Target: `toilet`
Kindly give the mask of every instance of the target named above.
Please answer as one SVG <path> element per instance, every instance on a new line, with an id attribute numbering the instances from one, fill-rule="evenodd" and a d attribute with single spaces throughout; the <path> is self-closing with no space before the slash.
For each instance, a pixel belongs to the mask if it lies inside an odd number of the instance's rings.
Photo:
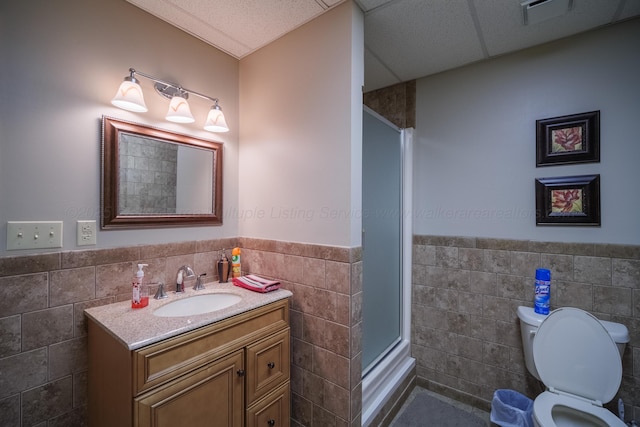
<path id="1" fill-rule="evenodd" d="M 545 384 L 546 390 L 534 400 L 532 421 L 536 427 L 575 427 L 582 426 L 623 427 L 627 425 L 602 405 L 613 399 L 619 388 L 622 377 L 622 356 L 626 345 L 629 341 L 628 329 L 622 324 L 600 320 L 584 310 L 568 307 L 560 308 L 547 315 L 541 315 L 534 312 L 533 308 L 521 306 L 516 310 L 520 321 L 522 339 L 526 366 L 530 373 Z"/>

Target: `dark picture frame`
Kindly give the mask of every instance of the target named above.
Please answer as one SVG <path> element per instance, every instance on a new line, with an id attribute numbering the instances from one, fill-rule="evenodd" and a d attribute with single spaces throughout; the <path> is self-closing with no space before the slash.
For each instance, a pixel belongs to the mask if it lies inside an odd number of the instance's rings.
<path id="1" fill-rule="evenodd" d="M 563 164 L 588 163 L 596 163 L 600 161 L 600 111 L 593 111 L 579 114 L 536 120 L 536 167 Z"/>
<path id="2" fill-rule="evenodd" d="M 536 202 L 536 225 L 568 225 L 601 226 L 600 195 L 600 174 L 595 175 L 588 175 L 542 178 L 536 178 L 535 182 Z"/>

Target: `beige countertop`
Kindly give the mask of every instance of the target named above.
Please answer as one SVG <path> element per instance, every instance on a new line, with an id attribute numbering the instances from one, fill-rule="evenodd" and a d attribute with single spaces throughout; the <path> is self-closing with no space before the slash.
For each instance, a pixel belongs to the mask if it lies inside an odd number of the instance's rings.
<path id="1" fill-rule="evenodd" d="M 205 290 L 194 291 L 191 287 L 186 288 L 184 293 L 176 293 L 170 290 L 166 291 L 168 298 L 156 301 L 151 294 L 148 307 L 132 309 L 130 300 L 91 308 L 85 310 L 86 315 L 92 319 L 129 349 L 134 350 L 157 342 L 242 313 L 268 304 L 292 296 L 290 291 L 280 289 L 266 293 L 259 293 L 240 288 L 229 283 L 222 283 L 212 282 L 205 285 Z M 210 293 L 232 293 L 243 297 L 240 302 L 229 307 L 208 313 L 196 315 L 176 317 L 159 317 L 154 315 L 153 311 L 164 305 L 180 299 Z"/>

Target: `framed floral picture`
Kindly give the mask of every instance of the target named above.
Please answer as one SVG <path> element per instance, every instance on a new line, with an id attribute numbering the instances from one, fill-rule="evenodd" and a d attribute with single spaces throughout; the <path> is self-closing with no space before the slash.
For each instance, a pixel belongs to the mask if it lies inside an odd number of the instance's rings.
<path id="1" fill-rule="evenodd" d="M 582 175 L 576 176 L 545 178 L 537 178 L 535 182 L 536 202 L 536 225 L 570 225 L 601 226 L 600 209 L 600 175 Z"/>
<path id="2" fill-rule="evenodd" d="M 536 144 L 537 148 L 536 161 L 536 167 L 561 164 L 600 162 L 600 111 L 594 111 L 585 113 L 538 120 L 536 122 Z"/>

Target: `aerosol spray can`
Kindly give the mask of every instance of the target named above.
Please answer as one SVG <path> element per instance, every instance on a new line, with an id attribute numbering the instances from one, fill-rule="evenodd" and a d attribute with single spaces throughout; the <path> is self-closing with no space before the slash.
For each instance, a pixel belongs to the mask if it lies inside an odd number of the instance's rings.
<path id="1" fill-rule="evenodd" d="M 551 275 L 550 270 L 541 268 L 536 270 L 535 288 L 534 311 L 539 314 L 548 315 L 550 311 L 550 302 L 551 280 Z"/>

